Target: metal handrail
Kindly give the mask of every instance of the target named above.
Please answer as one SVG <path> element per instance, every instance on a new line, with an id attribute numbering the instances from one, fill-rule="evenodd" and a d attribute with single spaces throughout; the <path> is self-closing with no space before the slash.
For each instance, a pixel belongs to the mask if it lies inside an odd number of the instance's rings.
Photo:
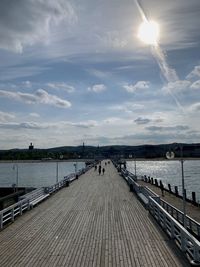
<path id="1" fill-rule="evenodd" d="M 44 187 L 36 189 L 31 192 L 28 193 L 22 197 L 21 196 L 21 200 L 11 206 L 8 207 L 0 211 L 0 230 L 3 229 L 4 225 L 9 222 L 14 222 L 16 216 L 24 214 L 23 213 L 23 211 L 31 209 L 30 208 L 30 200 L 31 200 L 41 192 L 41 189 L 45 196 L 46 193 L 50 194 L 60 189 L 65 186 L 67 181 L 72 181 L 77 178 L 77 174 L 79 176 L 84 173 L 88 170 L 94 166 L 89 166 L 80 170 L 76 173 L 72 173 L 64 177 L 64 179 L 62 180 L 50 187 Z"/>
<path id="2" fill-rule="evenodd" d="M 161 226 L 166 233 L 170 236 L 170 238 L 174 239 L 176 243 L 183 252 L 188 256 L 189 256 L 190 260 L 193 261 L 200 263 L 200 242 L 192 235 L 176 220 L 152 197 L 149 197 L 149 211 L 156 220 Z"/>

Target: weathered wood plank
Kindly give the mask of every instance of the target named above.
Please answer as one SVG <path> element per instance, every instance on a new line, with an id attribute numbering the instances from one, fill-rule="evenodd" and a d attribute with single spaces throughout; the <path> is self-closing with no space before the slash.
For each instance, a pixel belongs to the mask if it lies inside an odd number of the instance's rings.
<path id="1" fill-rule="evenodd" d="M 103 267 L 114 267 L 131 266 L 142 267 L 149 266 L 157 267 L 164 266 L 169 267 L 189 266 L 180 256 L 165 234 L 161 234 L 160 230 L 148 215 L 148 213 L 134 195 L 130 192 L 128 187 L 124 180 L 118 175 L 112 164 L 106 166 L 106 171 L 104 175 L 99 176 L 93 169 L 75 181 L 67 188 L 61 190 L 34 209 L 26 213 L 15 221 L 16 222 L 0 232 L 0 247 L 1 267 L 13 266 L 26 267 L 38 266 L 45 267 L 69 266 L 78 267 L 84 266 Z"/>

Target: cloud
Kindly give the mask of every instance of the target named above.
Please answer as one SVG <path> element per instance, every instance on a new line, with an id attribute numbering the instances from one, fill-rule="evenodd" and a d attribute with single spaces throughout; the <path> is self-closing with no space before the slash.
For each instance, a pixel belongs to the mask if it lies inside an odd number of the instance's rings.
<path id="1" fill-rule="evenodd" d="M 31 117 L 38 118 L 41 116 L 37 113 L 31 113 L 29 114 Z"/>
<path id="2" fill-rule="evenodd" d="M 88 91 L 91 92 L 99 93 L 105 91 L 106 90 L 106 86 L 103 84 L 97 84 L 95 85 L 91 86 L 93 87 L 88 87 Z"/>
<path id="3" fill-rule="evenodd" d="M 68 123 L 69 125 L 82 128 L 90 128 L 94 127 L 98 125 L 96 121 L 92 120 L 88 120 L 90 121 L 80 122 L 73 123 L 73 122 Z"/>
<path id="4" fill-rule="evenodd" d="M 0 90 L 0 97 L 4 97 L 23 102 L 29 104 L 45 104 L 55 106 L 61 108 L 69 108 L 71 105 L 72 104 L 68 101 L 60 98 L 54 95 L 49 94 L 49 93 L 42 89 L 38 89 L 35 93 L 35 94 L 24 93 L 20 92 L 14 92 L 2 90 Z"/>
<path id="5" fill-rule="evenodd" d="M 199 66 L 195 66 L 193 70 L 186 76 L 187 79 L 191 79 L 196 77 L 200 77 L 200 66 L 198 65 Z"/>
<path id="6" fill-rule="evenodd" d="M 179 92 L 184 92 L 190 89 L 191 83 L 190 81 L 184 80 L 180 80 L 173 82 L 169 82 L 167 85 L 162 88 L 163 93 L 169 93 L 170 90 L 171 93 L 176 92 L 181 93 Z"/>
<path id="7" fill-rule="evenodd" d="M 15 115 L 11 113 L 4 112 L 0 111 L 0 122 L 5 122 L 9 120 L 11 120 L 15 118 Z"/>
<path id="8" fill-rule="evenodd" d="M 138 110 L 142 110 L 144 109 L 144 105 L 143 104 L 139 104 L 132 102 L 126 102 L 120 105 L 116 105 L 110 106 L 107 108 L 110 110 L 119 111 L 123 111 L 129 113 L 133 113 Z"/>
<path id="9" fill-rule="evenodd" d="M 151 120 L 147 118 L 138 117 L 138 118 L 134 120 L 135 123 L 139 125 L 148 124 L 150 121 L 151 123 Z"/>
<path id="10" fill-rule="evenodd" d="M 22 85 L 26 88 L 31 88 L 32 87 L 32 83 L 29 81 L 26 81 L 22 82 Z"/>
<path id="11" fill-rule="evenodd" d="M 132 93 L 136 92 L 138 90 L 144 89 L 148 89 L 150 85 L 150 82 L 146 81 L 139 81 L 135 84 L 131 85 L 132 84 L 128 85 L 129 84 L 123 85 L 123 87 L 127 92 Z"/>
<path id="12" fill-rule="evenodd" d="M 47 129 L 48 127 L 48 125 L 44 123 L 27 122 L 16 123 L 14 122 L 12 123 L 0 123 L 0 128 L 7 129 L 27 129 L 36 130 Z"/>
<path id="13" fill-rule="evenodd" d="M 59 21 L 66 20 L 69 22 L 75 21 L 76 17 L 74 10 L 72 6 L 69 1 L 61 0 L 54 1 L 50 0 L 24 0 L 16 1 L 12 0 L 8 2 L 7 0 L 0 0 L 0 48 L 17 52 L 21 53 L 25 45 L 32 45 L 38 42 L 47 42 L 51 26 L 56 25 L 61 22 Z"/>
<path id="14" fill-rule="evenodd" d="M 192 89 L 200 89 L 200 80 L 198 80 L 194 82 L 191 86 Z"/>
<path id="15" fill-rule="evenodd" d="M 199 112 L 200 110 L 200 102 L 196 103 L 190 106 L 189 111 L 194 112 Z"/>
<path id="16" fill-rule="evenodd" d="M 95 121 L 93 120 L 90 120 L 86 121 L 81 121 L 77 122 L 67 121 L 47 122 L 31 122 L 33 121 L 27 122 L 0 122 L 0 128 L 7 129 L 30 129 L 34 130 L 51 129 L 49 128 L 55 129 L 59 129 L 57 128 L 63 129 L 66 127 L 70 126 L 72 127 L 83 128 L 89 129 L 87 128 L 92 128 L 98 125 L 99 124 Z M 32 113 L 32 117 L 36 117 L 37 113 Z"/>
<path id="17" fill-rule="evenodd" d="M 53 89 L 58 90 L 63 90 L 69 93 L 73 93 L 75 90 L 75 88 L 74 87 L 67 84 L 63 82 L 62 83 L 56 82 L 58 83 L 48 83 L 47 86 Z"/>
<path id="18" fill-rule="evenodd" d="M 103 44 L 104 46 L 113 48 L 117 49 L 121 49 L 127 46 L 128 42 L 128 41 L 124 39 L 124 37 L 119 33 L 121 32 L 115 31 L 110 31 L 100 35 L 96 35 L 97 38 L 99 42 Z"/>
<path id="19" fill-rule="evenodd" d="M 189 130 L 189 127 L 187 126 L 182 125 L 178 125 L 176 126 L 152 126 L 146 127 L 147 130 L 155 132 L 159 131 L 159 132 L 163 131 L 161 132 L 166 131 L 182 131 Z"/>

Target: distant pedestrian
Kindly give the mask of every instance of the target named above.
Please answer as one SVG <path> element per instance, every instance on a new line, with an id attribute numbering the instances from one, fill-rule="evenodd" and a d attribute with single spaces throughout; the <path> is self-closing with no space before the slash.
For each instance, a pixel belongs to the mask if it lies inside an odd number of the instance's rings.
<path id="1" fill-rule="evenodd" d="M 102 169 L 103 174 L 103 176 L 105 172 L 105 168 Z"/>
<path id="2" fill-rule="evenodd" d="M 101 166 L 100 164 L 98 169 L 99 175 L 101 175 Z"/>
<path id="3" fill-rule="evenodd" d="M 95 165 L 94 169 L 96 172 L 97 168 L 97 165 Z"/>

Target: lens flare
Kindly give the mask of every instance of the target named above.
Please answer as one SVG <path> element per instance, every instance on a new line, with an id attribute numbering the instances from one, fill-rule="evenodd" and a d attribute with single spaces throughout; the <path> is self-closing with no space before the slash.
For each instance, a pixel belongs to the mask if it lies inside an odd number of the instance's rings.
<path id="1" fill-rule="evenodd" d="M 154 22 L 156 21 L 150 21 L 146 20 L 144 21 L 143 21 L 139 28 L 138 33 L 138 38 L 143 42 L 149 45 L 157 45 L 159 37 L 159 32 L 160 32 L 158 23 Z"/>

